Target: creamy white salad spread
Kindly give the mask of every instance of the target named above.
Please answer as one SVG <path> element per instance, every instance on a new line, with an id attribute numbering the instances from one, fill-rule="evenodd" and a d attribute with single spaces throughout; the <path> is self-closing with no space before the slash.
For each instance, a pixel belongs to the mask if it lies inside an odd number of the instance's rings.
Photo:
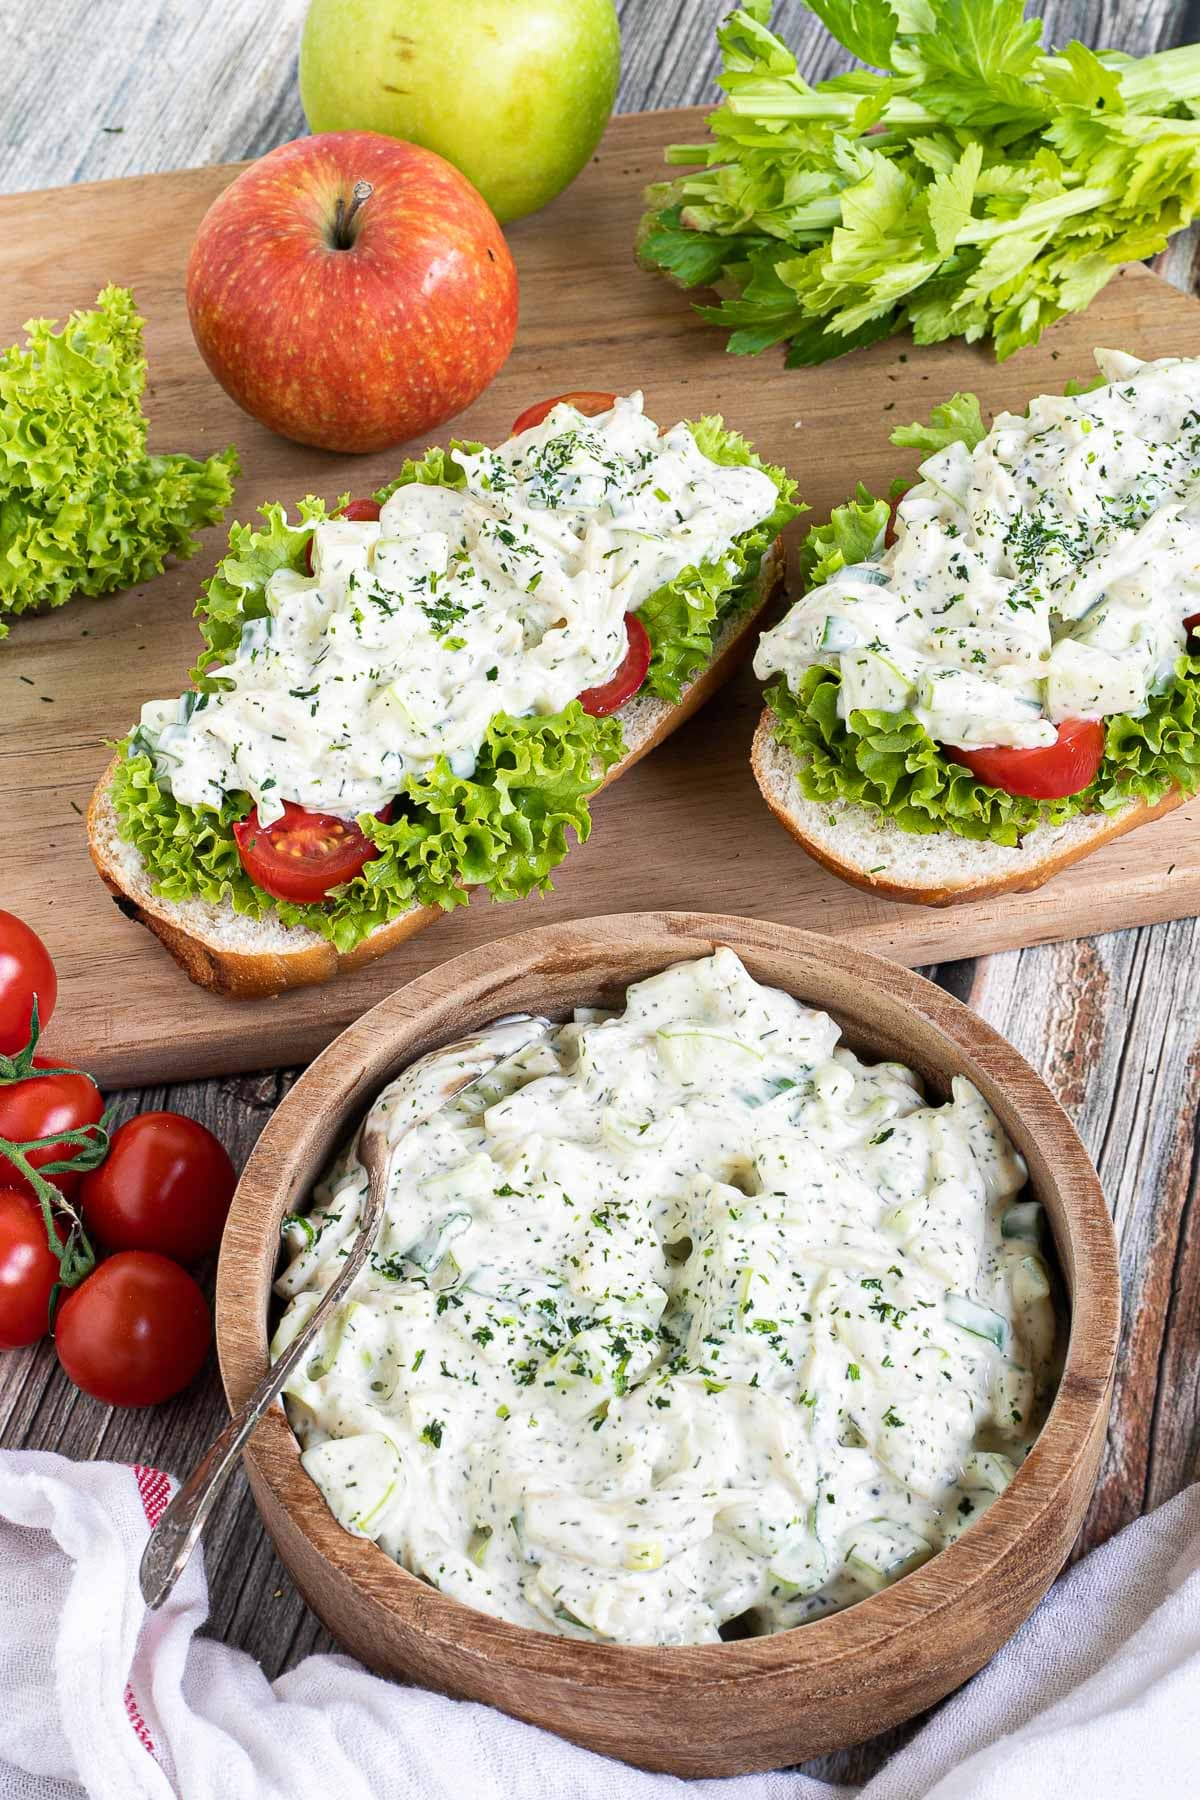
<path id="1" fill-rule="evenodd" d="M 810 590 L 760 642 L 754 665 L 760 678 L 779 672 L 795 692 L 806 669 L 819 666 L 840 670 L 839 716 L 847 720 L 854 709 L 912 712 L 934 740 L 949 745 L 1035 747 L 1053 744 L 1062 720 L 1144 713 L 1150 695 L 1167 685 L 1186 642 L 1185 618 L 1200 610 L 1200 360 L 1167 358 L 1147 364 L 1116 350 L 1094 352 L 1106 385 L 1073 397 L 1042 396 L 1031 401 L 1027 417 L 1003 413 L 973 451 L 957 440 L 928 458 L 895 512 L 895 543 Z"/>
<path id="2" fill-rule="evenodd" d="M 898 1064 L 866 1065 L 842 1045 L 832 1019 L 754 981 L 727 948 L 633 985 L 618 1016 L 584 1011 L 395 1143 L 387 1217 L 369 1267 L 285 1395 L 306 1465 L 339 1520 L 445 1593 L 523 1626 L 626 1644 L 681 1644 L 784 1629 L 854 1602 L 904 1574 L 962 1533 L 1003 1490 L 1034 1439 L 1054 1381 L 1056 1321 L 1035 1202 L 1020 1198 L 1027 1171 L 990 1108 L 962 1077 L 948 1103 L 927 1104 L 912 1073 Z M 272 1347 L 276 1355 L 311 1313 L 355 1230 L 366 1179 L 351 1145 L 316 1191 L 309 1215 L 284 1223 L 289 1259 L 275 1287 L 287 1304 Z M 388 1121 L 391 1089 L 372 1116 Z"/>
<path id="3" fill-rule="evenodd" d="M 184 805 L 218 807 L 227 792 L 250 793 L 265 826 L 281 815 L 284 801 L 348 818 L 378 811 L 396 794 L 406 775 L 423 773 L 442 755 L 458 775 L 469 776 L 493 716 L 551 714 L 613 675 L 626 654 L 625 615 L 688 567 L 720 560 L 737 535 L 770 516 L 778 501 L 776 485 L 757 467 L 720 465 L 704 455 L 686 423 L 660 434 L 636 392 L 593 419 L 560 402 L 541 423 L 495 448 L 454 454 L 467 479 L 464 490 L 418 482 L 396 488 L 375 522 L 329 519 L 315 526 L 311 575 L 279 568 L 266 585 L 267 616 L 247 621 L 234 655 L 206 672 L 223 683 L 221 691 L 146 704 L 140 737 L 154 748 L 157 775 Z"/>

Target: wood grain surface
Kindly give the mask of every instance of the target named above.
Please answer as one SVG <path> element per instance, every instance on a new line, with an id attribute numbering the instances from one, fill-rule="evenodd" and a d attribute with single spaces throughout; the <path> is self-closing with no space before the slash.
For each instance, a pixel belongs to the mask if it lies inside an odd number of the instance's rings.
<path id="1" fill-rule="evenodd" d="M 60 1015 L 47 1043 L 70 1051 L 109 1083 L 190 1077 L 301 1062 L 398 983 L 461 950 L 529 927 L 619 909 L 673 907 L 701 875 L 708 905 L 830 932 L 914 964 L 1074 935 L 1088 927 L 1126 925 L 1200 912 L 1200 800 L 1091 854 L 1033 894 L 1005 894 L 941 910 L 905 904 L 854 888 L 798 850 L 758 796 L 748 760 L 762 690 L 748 664 L 691 725 L 593 803 L 593 837 L 569 853 L 548 896 L 499 908 L 484 893 L 352 974 L 246 1006 L 196 988 L 145 928 L 121 914 L 91 866 L 83 814 L 116 740 L 136 722 L 144 701 L 178 692 L 201 645 L 192 614 L 199 583 L 225 548 L 226 531 L 214 527 L 195 560 L 124 594 L 17 621 L 0 662 L 0 867 L 7 904 L 44 931 L 60 972 Z M 509 229 L 521 282 L 521 326 L 515 350 L 493 385 L 451 428 L 465 437 L 495 442 L 529 399 L 579 386 L 645 390 L 649 412 L 661 421 L 718 410 L 771 460 L 787 466 L 817 520 L 864 482 L 880 493 L 919 459 L 890 445 L 890 431 L 961 388 L 978 392 L 986 412 L 1023 408 L 1030 397 L 1092 370 L 1091 346 L 1109 343 L 1142 355 L 1200 354 L 1200 305 L 1137 265 L 1120 272 L 1092 305 L 1001 366 L 987 347 L 952 343 L 915 351 L 905 338 L 781 380 L 777 357 L 733 358 L 676 288 L 636 267 L 630 252 L 645 189 L 671 140 L 694 141 L 702 112 L 633 114 L 615 120 L 583 176 L 549 209 Z M 187 253 L 201 216 L 233 172 L 221 167 L 0 199 L 0 237 L 27 250 L 0 263 L 0 344 L 36 309 L 61 315 L 112 278 L 133 285 L 147 321 L 152 444 L 204 454 L 234 440 L 244 462 L 234 507 L 243 520 L 268 500 L 374 489 L 400 466 L 397 450 L 344 459 L 291 444 L 249 421 L 207 374 L 192 340 L 182 295 Z M 56 881 L 47 892 L 41 861 L 51 849 Z M 32 749 L 39 805 L 29 806 Z"/>
<path id="2" fill-rule="evenodd" d="M 1125 1303 L 1115 1405 L 1096 1495 L 1076 1548 L 1080 1554 L 1200 1475 L 1200 1233 L 1197 1229 L 1197 1098 L 1200 1087 L 1200 998 L 1194 976 L 1200 944 L 1196 921 L 1183 921 L 941 965 L 927 972 L 1006 1034 L 1043 1074 L 1078 1126 L 1099 1169 L 1118 1232 Z M 0 188 L 8 193 L 257 155 L 305 129 L 294 82 L 301 0 L 6 0 L 0 78 Z M 226 1415 L 215 1363 L 193 1391 L 151 1414 L 114 1412 L 78 1394 L 58 1372 L 51 1348 L 7 1356 L 0 1379 L 0 1442 L 187 1469 Z M 210 1632 L 254 1654 L 272 1676 L 332 1642 L 282 1570 L 240 1477 L 227 1489 L 209 1532 Z M 708 102 L 716 63 L 713 29 L 726 0 L 619 0 L 624 38 L 621 108 L 628 110 Z M 1053 43 L 1072 37 L 1141 54 L 1200 36 L 1200 5 L 1172 0 L 1052 0 L 1041 6 Z M 165 1104 L 201 1118 L 224 1138 L 240 1165 L 294 1077 L 286 1072 L 144 1089 L 119 1096 L 119 1116 Z M 810 80 L 840 68 L 839 54 L 801 0 L 778 0 L 774 15 Z M 875 1771 L 903 1734 L 886 1733 L 855 1750 L 811 1765 L 811 1771 L 847 1783 Z M 1188 294 L 1200 288 L 1194 232 L 1176 238 L 1158 269 Z M 774 365 L 771 377 L 783 386 L 804 380 Z M 20 261 L 20 246 L 7 243 L 5 261 Z"/>
<path id="3" fill-rule="evenodd" d="M 630 983 L 728 944 L 754 977 L 834 1016 L 847 1046 L 870 1061 L 903 1061 L 920 1074 L 931 1097 L 945 1098 L 958 1073 L 975 1081 L 1029 1166 L 1031 1192 L 1045 1205 L 1071 1305 L 1069 1343 L 1057 1396 L 1032 1453 L 1002 1500 L 951 1550 L 869 1602 L 794 1632 L 713 1647 L 623 1649 L 531 1632 L 462 1605 L 394 1564 L 375 1544 L 342 1531 L 300 1463 L 299 1447 L 280 1408 L 272 1408 L 255 1432 L 248 1456 L 251 1483 L 265 1522 L 291 1574 L 340 1642 L 382 1674 L 412 1675 L 452 1693 L 493 1703 L 600 1751 L 681 1776 L 733 1775 L 844 1747 L 933 1703 L 982 1665 L 1034 1606 L 1064 1561 L 1090 1498 L 1106 1427 L 1120 1304 L 1115 1243 L 1102 1191 L 1076 1132 L 1042 1080 L 991 1027 L 940 988 L 858 947 L 770 922 L 679 912 L 620 915 L 535 929 L 454 958 L 394 993 L 360 1019 L 306 1071 L 270 1123 L 245 1170 L 223 1242 L 217 1289 L 218 1349 L 230 1404 L 242 1405 L 267 1370 L 271 1280 L 278 1266 L 280 1221 L 298 1207 L 378 1090 L 414 1058 L 507 1013 L 534 1013 L 562 1021 L 577 1006 L 619 1006 Z"/>

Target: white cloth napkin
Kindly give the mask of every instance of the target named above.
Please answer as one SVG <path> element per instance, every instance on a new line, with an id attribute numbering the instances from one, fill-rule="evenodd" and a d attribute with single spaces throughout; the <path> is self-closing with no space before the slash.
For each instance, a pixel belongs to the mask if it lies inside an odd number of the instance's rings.
<path id="1" fill-rule="evenodd" d="M 313 1656 L 271 1684 L 247 1654 L 196 1635 L 207 1614 L 207 1588 L 198 1554 L 163 1611 L 146 1615 L 136 1583 L 141 1547 L 172 1486 L 155 1470 L 70 1461 L 47 1452 L 0 1453 L 0 1800 L 234 1800 L 684 1800 L 850 1800 L 855 1792 L 795 1771 L 691 1783 L 628 1769 L 483 1707 L 389 1684 L 342 1656 Z M 1044 1800 L 1082 1792 L 1091 1800 L 1181 1800 L 1200 1795 L 1200 1486 L 1127 1529 L 1071 1571 L 993 1663 L 962 1690 L 856 1795 L 859 1800 Z"/>

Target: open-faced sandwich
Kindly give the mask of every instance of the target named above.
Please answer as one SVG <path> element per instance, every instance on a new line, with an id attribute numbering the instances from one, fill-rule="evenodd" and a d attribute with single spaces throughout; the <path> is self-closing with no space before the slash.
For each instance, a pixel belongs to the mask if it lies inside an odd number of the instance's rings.
<path id="1" fill-rule="evenodd" d="M 1200 360 L 1140 361 L 1123 353 L 1100 350 L 1100 380 L 1081 392 L 1034 398 L 1025 417 L 1002 413 L 986 431 L 975 396 L 961 394 L 935 411 L 931 426 L 904 428 L 892 440 L 931 451 L 894 511 L 865 491 L 810 535 L 801 559 L 806 593 L 760 642 L 754 665 L 760 677 L 775 676 L 753 747 L 753 768 L 768 805 L 811 855 L 849 881 L 898 899 L 944 904 L 1037 887 L 1065 865 L 1182 801 L 1200 787 L 1200 653 L 1192 655 L 1191 630 L 1200 620 Z"/>
<path id="2" fill-rule="evenodd" d="M 463 443 L 428 451 L 370 500 L 344 503 L 332 517 L 310 497 L 291 523 L 280 506 L 265 507 L 261 529 L 238 528 L 197 609 L 206 646 L 183 697 L 148 703 L 102 779 L 88 814 L 95 865 L 123 908 L 157 934 L 196 982 L 247 998 L 325 980 L 384 952 L 482 887 L 503 901 L 543 888 L 567 849 L 567 831 L 587 837 L 589 797 L 681 723 L 729 672 L 745 633 L 780 579 L 779 530 L 794 513 L 793 483 L 714 417 L 658 432 L 639 396 L 573 395 L 529 409 L 498 449 Z"/>

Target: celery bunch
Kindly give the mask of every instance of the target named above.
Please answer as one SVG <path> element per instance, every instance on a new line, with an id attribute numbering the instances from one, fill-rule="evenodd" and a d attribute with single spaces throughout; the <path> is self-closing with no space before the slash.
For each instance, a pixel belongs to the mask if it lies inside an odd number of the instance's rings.
<path id="1" fill-rule="evenodd" d="M 710 119 L 711 141 L 669 148 L 668 162 L 706 166 L 650 189 L 638 257 L 686 287 L 716 286 L 721 303 L 697 309 L 730 332 L 728 349 L 743 355 L 786 342 L 789 366 L 816 364 L 910 326 L 917 343 L 991 337 L 1002 360 L 1064 314 L 1084 307 L 1124 261 L 1155 255 L 1200 209 L 1200 45 L 1188 45 L 1139 60 L 1072 42 L 1059 54 L 1043 50 L 1041 21 L 1023 19 L 1023 0 L 807 0 L 849 54 L 871 65 L 809 86 L 788 49 L 767 27 L 771 0 L 748 0 L 720 26 L 725 102 Z"/>

